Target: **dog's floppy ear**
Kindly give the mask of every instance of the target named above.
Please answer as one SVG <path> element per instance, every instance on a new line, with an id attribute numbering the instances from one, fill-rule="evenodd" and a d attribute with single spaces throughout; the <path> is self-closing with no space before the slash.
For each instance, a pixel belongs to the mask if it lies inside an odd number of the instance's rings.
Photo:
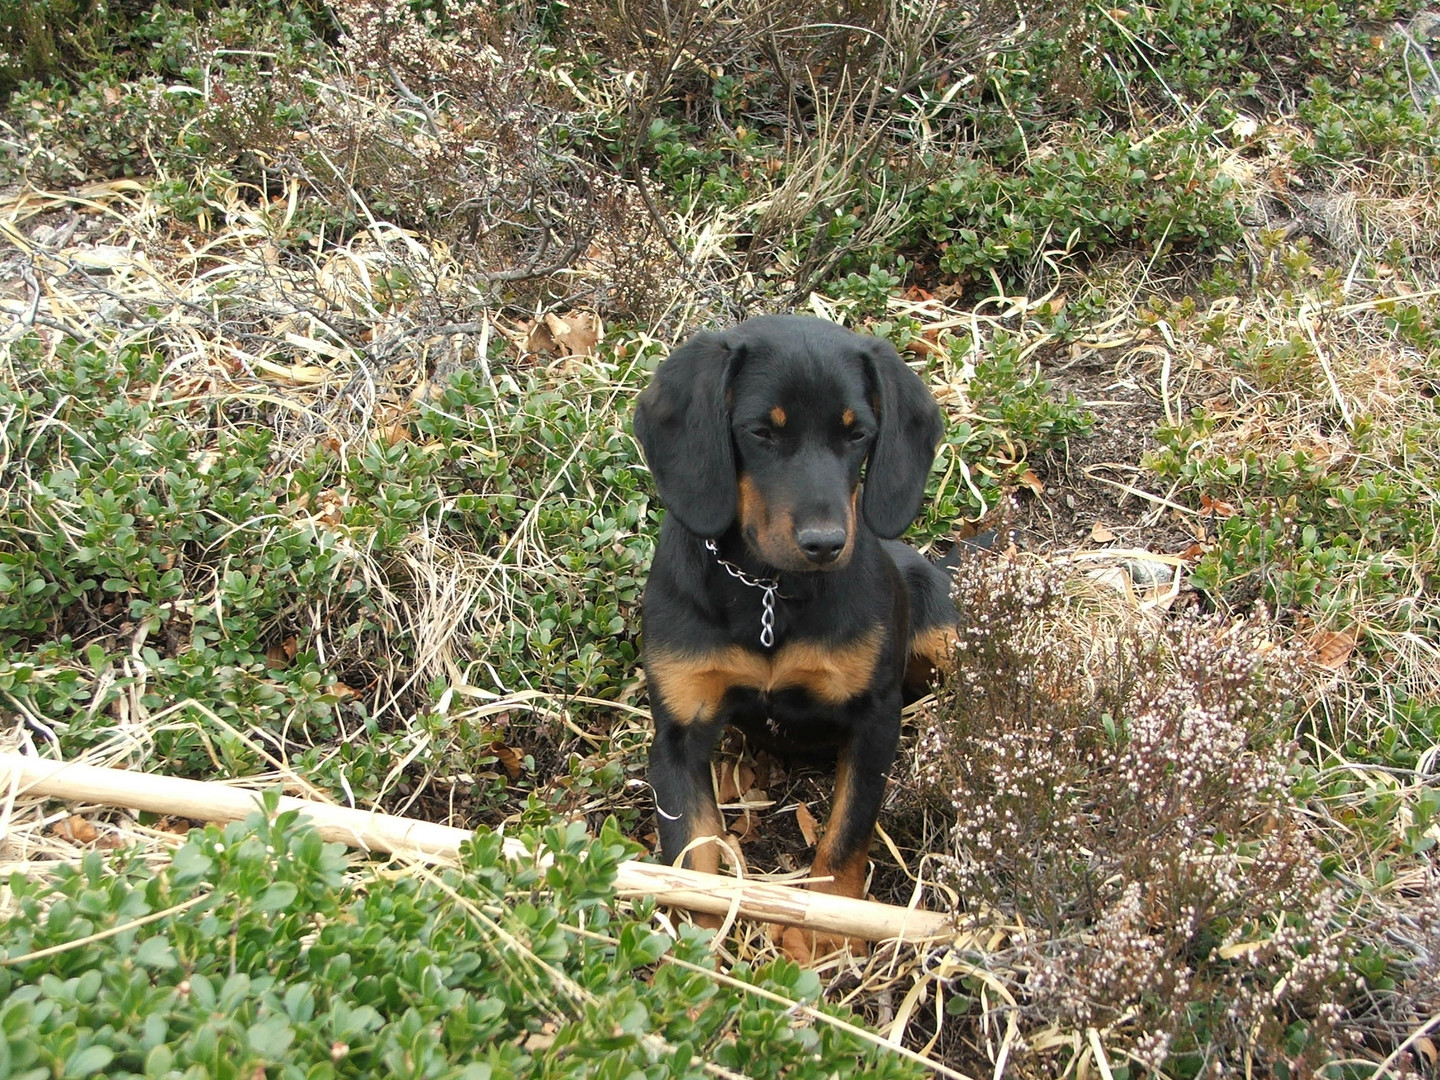
<path id="1" fill-rule="evenodd" d="M 861 509 L 868 526 L 879 536 L 894 539 L 908 527 L 918 511 L 937 444 L 944 430 L 940 409 L 921 379 L 905 365 L 889 342 L 875 338 L 867 344 L 867 362 L 875 408 L 879 416 L 879 431 L 867 464 Z"/>
<path id="2" fill-rule="evenodd" d="M 727 395 L 741 355 L 720 334 L 700 333 L 685 342 L 662 362 L 649 386 L 639 396 L 633 427 L 656 482 L 662 502 L 688 530 L 703 537 L 717 537 L 730 527 L 736 513 L 737 489 Z"/>

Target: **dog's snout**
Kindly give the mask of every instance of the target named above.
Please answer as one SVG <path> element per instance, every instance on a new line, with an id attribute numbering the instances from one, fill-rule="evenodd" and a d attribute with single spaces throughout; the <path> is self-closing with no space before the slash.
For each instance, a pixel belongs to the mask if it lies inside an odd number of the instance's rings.
<path id="1" fill-rule="evenodd" d="M 834 562 L 844 548 L 847 540 L 846 530 L 839 525 L 809 526 L 796 532 L 796 543 L 807 559 L 819 566 Z"/>

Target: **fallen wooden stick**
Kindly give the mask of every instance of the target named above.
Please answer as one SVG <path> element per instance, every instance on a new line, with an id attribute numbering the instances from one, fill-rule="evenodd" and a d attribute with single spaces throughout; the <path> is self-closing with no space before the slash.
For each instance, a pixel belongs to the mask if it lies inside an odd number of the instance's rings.
<path id="1" fill-rule="evenodd" d="M 946 937 L 952 932 L 949 918 L 941 914 L 837 896 L 771 882 L 726 877 L 630 860 L 618 867 L 616 889 L 622 897 L 649 895 L 672 906 L 723 916 L 734 906 L 741 917 L 869 940 L 900 939 L 912 941 Z M 0 753 L 0 790 L 134 809 L 204 821 L 239 821 L 257 808 L 259 792 L 222 783 L 195 781 L 153 774 L 41 759 L 13 753 Z M 299 810 L 324 838 L 361 849 L 434 857 L 453 857 L 470 831 L 413 819 L 282 796 L 280 810 Z M 504 851 L 511 858 L 531 857 L 521 841 L 506 838 Z"/>

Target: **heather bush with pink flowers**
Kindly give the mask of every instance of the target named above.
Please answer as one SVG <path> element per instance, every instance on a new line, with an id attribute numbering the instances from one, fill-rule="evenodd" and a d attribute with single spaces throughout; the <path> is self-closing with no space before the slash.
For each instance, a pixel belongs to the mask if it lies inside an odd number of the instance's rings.
<path id="1" fill-rule="evenodd" d="M 1047 564 L 977 555 L 955 577 L 963 621 L 955 673 L 928 718 L 913 757 L 920 801 L 949 828 L 940 872 L 967 916 L 1010 928 L 1006 977 L 1023 1024 L 1102 1032 L 1111 1059 L 1172 1075 L 1234 1075 L 1254 1068 L 1278 1075 L 1311 1075 L 1348 1055 L 1362 1015 L 1373 1031 L 1379 987 L 1397 974 L 1411 981 L 1410 1005 L 1417 1008 L 1425 979 L 1433 995 L 1440 938 L 1379 965 L 1388 973 L 1370 983 L 1351 961 L 1386 949 L 1375 924 L 1354 921 L 1356 896 L 1328 858 L 1326 838 L 1292 788 L 1298 775 L 1292 735 L 1306 679 L 1295 656 L 1272 645 L 1266 624 L 1183 616 L 1163 624 L 1105 612 L 1103 599 Z"/>

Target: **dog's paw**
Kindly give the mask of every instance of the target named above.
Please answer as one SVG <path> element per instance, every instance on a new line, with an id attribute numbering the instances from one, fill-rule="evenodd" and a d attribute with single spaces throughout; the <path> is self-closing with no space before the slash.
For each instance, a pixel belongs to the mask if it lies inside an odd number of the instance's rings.
<path id="1" fill-rule="evenodd" d="M 863 939 L 825 933 L 782 924 L 771 924 L 770 935 L 785 956 L 803 968 L 813 967 L 821 961 L 837 953 L 848 950 L 851 956 L 862 957 L 868 955 L 869 943 Z"/>
<path id="2" fill-rule="evenodd" d="M 707 912 L 693 911 L 690 914 L 691 921 L 700 928 L 717 932 L 723 925 L 725 920 L 721 915 Z"/>

